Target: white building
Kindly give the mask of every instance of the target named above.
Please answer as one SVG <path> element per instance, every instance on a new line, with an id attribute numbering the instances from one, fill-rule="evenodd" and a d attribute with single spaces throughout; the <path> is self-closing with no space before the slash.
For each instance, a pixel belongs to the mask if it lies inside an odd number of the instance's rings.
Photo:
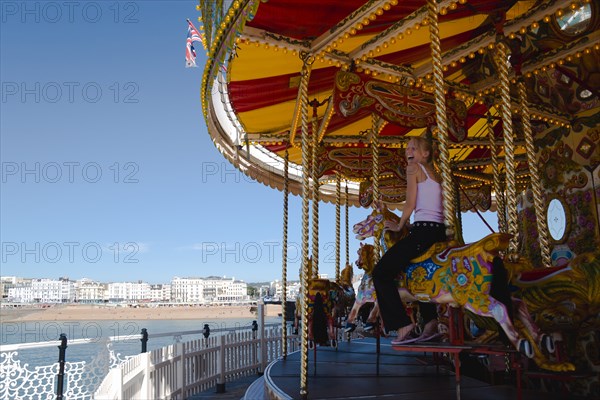
<path id="1" fill-rule="evenodd" d="M 150 286 L 150 300 L 153 302 L 167 302 L 171 301 L 171 284 L 155 284 Z"/>
<path id="2" fill-rule="evenodd" d="M 296 281 L 297 282 L 288 281 L 286 285 L 286 299 L 292 301 L 290 300 L 294 300 L 298 297 L 300 290 L 300 283 Z M 273 294 L 272 299 L 279 301 L 282 299 L 283 289 L 282 281 L 276 280 L 271 282 L 269 291 Z"/>
<path id="3" fill-rule="evenodd" d="M 206 278 L 183 278 L 175 277 L 171 282 L 172 301 L 184 303 L 205 304 L 224 304 L 245 302 L 249 300 L 247 293 L 247 284 L 241 281 L 237 281 L 233 278 L 208 277 Z"/>
<path id="4" fill-rule="evenodd" d="M 150 285 L 145 282 L 137 281 L 139 282 L 117 282 L 108 284 L 108 301 L 113 302 L 128 302 L 149 301 L 151 298 L 150 289 Z"/>
<path id="5" fill-rule="evenodd" d="M 7 298 L 9 302 L 22 303 L 33 303 L 33 296 L 31 283 L 17 283 L 8 288 L 7 294 Z"/>
<path id="6" fill-rule="evenodd" d="M 105 301 L 107 294 L 107 285 L 102 283 L 85 278 L 75 281 L 76 295 L 76 301 L 83 303 L 100 303 Z"/>
<path id="7" fill-rule="evenodd" d="M 75 301 L 76 295 L 74 282 L 66 278 L 60 278 L 57 280 L 42 278 L 44 279 L 33 279 L 27 283 L 19 283 L 8 289 L 8 300 L 15 302 L 44 303 L 69 303 Z"/>
<path id="8" fill-rule="evenodd" d="M 200 278 L 184 278 L 174 277 L 171 282 L 171 301 L 179 303 L 204 303 L 204 279 Z"/>

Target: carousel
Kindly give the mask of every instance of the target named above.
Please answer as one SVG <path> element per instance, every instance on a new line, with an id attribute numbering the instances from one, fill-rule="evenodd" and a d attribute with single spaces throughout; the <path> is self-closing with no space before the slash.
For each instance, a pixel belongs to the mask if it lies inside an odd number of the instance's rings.
<path id="1" fill-rule="evenodd" d="M 406 146 L 411 137 L 423 137 L 435 144 L 438 170 L 442 178 L 445 224 L 448 241 L 434 245 L 426 254 L 414 260 L 398 284 L 409 300 L 445 305 L 450 335 L 443 345 L 421 344 L 397 346 L 391 352 L 429 351 L 447 358 L 459 377 L 459 353 L 474 353 L 508 360 L 550 392 L 558 381 L 561 390 L 577 397 L 600 398 L 600 211 L 600 3 L 596 1 L 368 0 L 220 0 L 199 2 L 201 38 L 209 56 L 202 75 L 201 98 L 203 112 L 214 146 L 241 172 L 283 193 L 283 301 L 286 305 L 288 202 L 289 193 L 302 196 L 302 292 L 299 304 L 301 349 L 289 374 L 295 375 L 295 390 L 266 389 L 270 398 L 312 398 L 314 379 L 309 381 L 309 358 L 316 360 L 321 350 L 355 345 L 339 329 L 347 311 L 348 273 L 342 273 L 342 210 L 345 206 L 345 262 L 349 265 L 349 226 L 353 226 L 358 238 L 372 241 L 361 255 L 363 266 L 372 266 L 395 239 L 383 234 L 383 220 L 397 218 L 390 210 L 401 210 L 406 197 Z M 336 282 L 319 278 L 319 202 L 336 204 Z M 499 225 L 480 241 L 466 245 L 462 237 L 461 213 L 496 211 Z M 494 291 L 495 271 L 505 269 L 510 293 L 503 301 Z M 348 221 L 348 206 L 365 207 L 366 221 Z M 324 310 L 326 335 L 317 335 L 316 308 Z M 496 340 L 505 341 L 500 350 L 488 344 Z M 388 340 L 377 335 L 378 363 L 380 344 Z M 391 395 L 372 390 L 363 395 Z M 310 376 L 318 376 L 315 363 Z"/>

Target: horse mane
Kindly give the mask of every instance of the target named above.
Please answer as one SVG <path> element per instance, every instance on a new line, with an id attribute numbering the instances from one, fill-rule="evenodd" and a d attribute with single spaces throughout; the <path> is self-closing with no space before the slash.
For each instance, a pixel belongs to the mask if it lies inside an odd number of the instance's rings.
<path id="1" fill-rule="evenodd" d="M 361 246 L 359 259 L 360 263 L 359 267 L 361 267 L 366 273 L 370 275 L 374 268 L 374 246 L 370 244 L 366 244 Z"/>
<path id="2" fill-rule="evenodd" d="M 344 287 L 352 285 L 353 269 L 351 264 L 346 264 L 346 266 L 342 271 L 340 275 L 340 279 L 339 284 Z"/>

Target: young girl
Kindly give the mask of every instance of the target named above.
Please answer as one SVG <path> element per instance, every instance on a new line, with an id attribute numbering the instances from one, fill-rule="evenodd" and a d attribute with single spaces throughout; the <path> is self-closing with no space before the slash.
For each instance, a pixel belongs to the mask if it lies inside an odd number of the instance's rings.
<path id="1" fill-rule="evenodd" d="M 394 231 L 399 231 L 407 224 L 414 210 L 414 222 L 410 228 L 410 232 L 408 236 L 398 242 L 387 251 L 376 265 L 373 272 L 373 281 L 376 291 L 382 320 L 387 331 L 397 330 L 397 338 L 391 344 L 401 344 L 411 332 L 414 326 L 407 314 L 397 289 L 395 278 L 401 270 L 405 270 L 412 259 L 424 253 L 434 243 L 446 240 L 443 209 L 441 180 L 432 163 L 433 153 L 431 143 L 424 138 L 414 137 L 408 143 L 405 154 L 408 162 L 406 177 L 407 183 L 406 200 L 399 223 L 392 221 L 385 221 L 385 228 Z M 436 328 L 436 311 L 435 304 L 427 303 L 421 303 L 421 314 L 425 323 L 424 334 L 428 334 Z"/>

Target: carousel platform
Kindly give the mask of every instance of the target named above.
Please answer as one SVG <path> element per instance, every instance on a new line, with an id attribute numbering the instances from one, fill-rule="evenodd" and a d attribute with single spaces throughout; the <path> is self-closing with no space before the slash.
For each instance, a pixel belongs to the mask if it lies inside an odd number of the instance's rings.
<path id="1" fill-rule="evenodd" d="M 458 380 L 448 363 L 435 363 L 434 355 L 443 352 L 443 345 L 436 350 L 434 344 L 428 346 L 422 351 L 406 351 L 400 347 L 391 347 L 390 339 L 382 338 L 378 357 L 376 340 L 372 337 L 340 343 L 337 349 L 329 347 L 318 347 L 316 354 L 313 350 L 309 350 L 308 385 L 308 399 L 410 399 L 429 400 L 460 399 L 464 400 L 477 399 L 501 400 L 516 399 L 531 400 L 543 398 L 547 400 L 566 399 L 559 394 L 527 390 L 523 388 L 519 391 L 516 386 L 516 370 L 506 375 L 506 384 L 493 385 L 466 375 L 464 367 Z M 296 352 L 287 356 L 286 360 L 279 360 L 269 365 L 265 372 L 263 398 L 274 399 L 300 399 L 300 353 Z M 481 372 L 486 368 L 482 365 L 476 368 Z"/>

